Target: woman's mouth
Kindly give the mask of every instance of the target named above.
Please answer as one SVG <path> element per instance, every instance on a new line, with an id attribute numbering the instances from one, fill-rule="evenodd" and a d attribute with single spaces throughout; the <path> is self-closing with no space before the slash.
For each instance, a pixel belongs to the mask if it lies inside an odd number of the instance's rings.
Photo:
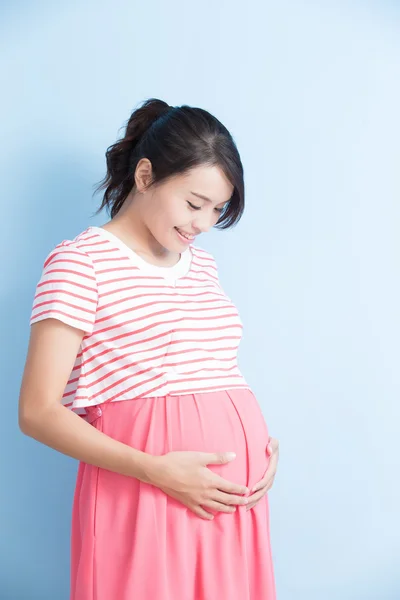
<path id="1" fill-rule="evenodd" d="M 183 242 L 188 243 L 192 242 L 195 238 L 195 236 L 189 234 L 183 231 L 176 227 L 175 226 L 175 230 L 176 230 L 179 237 Z"/>

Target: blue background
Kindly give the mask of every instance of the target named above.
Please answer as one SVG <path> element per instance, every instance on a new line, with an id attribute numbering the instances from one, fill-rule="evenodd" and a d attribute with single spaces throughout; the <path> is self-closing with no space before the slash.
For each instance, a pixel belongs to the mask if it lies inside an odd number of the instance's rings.
<path id="1" fill-rule="evenodd" d="M 400 598 L 399 370 L 400 308 L 399 259 L 400 3 L 381 0 L 358 2 L 308 2 L 156 1 L 92 1 L 63 3 L 13 1 L 0 5 L 1 138 L 2 376 L 0 538 L 0 598 L 6 600 L 68 600 L 69 581 L 69 531 L 76 462 L 20 434 L 17 424 L 17 405 L 29 334 L 30 310 L 45 256 L 61 240 L 73 237 L 90 224 L 99 225 L 109 220 L 106 214 L 91 218 L 101 199 L 92 197 L 93 184 L 104 176 L 104 151 L 115 141 L 132 110 L 148 97 L 159 97 L 174 105 L 189 104 L 210 110 L 233 132 L 246 170 L 247 208 L 242 222 L 231 232 L 212 231 L 197 242 L 216 255 L 224 288 L 237 304 L 246 328 L 239 353 L 241 369 L 258 396 L 271 432 L 282 444 L 279 472 L 270 495 L 271 527 L 278 600 L 395 600 Z"/>

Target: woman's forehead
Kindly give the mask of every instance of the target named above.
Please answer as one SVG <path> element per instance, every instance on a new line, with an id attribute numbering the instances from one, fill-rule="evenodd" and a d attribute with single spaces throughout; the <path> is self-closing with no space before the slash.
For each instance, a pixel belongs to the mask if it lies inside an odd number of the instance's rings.
<path id="1" fill-rule="evenodd" d="M 220 204 L 228 201 L 233 193 L 233 187 L 220 168 L 216 166 L 202 166 L 194 168 L 183 175 L 182 182 L 186 192 L 190 193 L 196 196 L 201 200 L 215 204 Z"/>

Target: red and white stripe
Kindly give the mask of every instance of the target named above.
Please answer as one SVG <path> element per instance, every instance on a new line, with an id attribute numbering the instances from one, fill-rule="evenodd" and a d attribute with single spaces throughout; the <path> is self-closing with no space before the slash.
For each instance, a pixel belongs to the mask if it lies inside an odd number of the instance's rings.
<path id="1" fill-rule="evenodd" d="M 85 413 L 84 407 L 105 402 L 137 398 L 198 393 L 227 389 L 248 387 L 237 365 L 237 353 L 242 334 L 242 325 L 237 309 L 220 287 L 215 259 L 203 249 L 191 245 L 192 263 L 189 272 L 173 282 L 160 275 L 149 274 L 135 264 L 129 254 L 95 229 L 89 227 L 74 239 L 61 242 L 47 256 L 36 290 L 30 320 L 31 324 L 47 318 L 54 318 L 86 332 L 62 398 L 62 403 L 81 414 Z"/>

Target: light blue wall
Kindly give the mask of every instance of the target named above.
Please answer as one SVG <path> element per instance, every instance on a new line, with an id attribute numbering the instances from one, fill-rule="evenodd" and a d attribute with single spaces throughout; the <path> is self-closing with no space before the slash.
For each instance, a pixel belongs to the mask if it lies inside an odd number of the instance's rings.
<path id="1" fill-rule="evenodd" d="M 210 232 L 200 243 L 216 255 L 225 289 L 237 304 L 246 327 L 240 353 L 242 371 L 258 395 L 271 432 L 281 440 L 281 466 L 270 497 L 274 556 L 279 600 L 398 600 L 400 596 L 399 372 L 400 306 L 399 262 L 400 4 L 381 0 L 365 2 L 214 2 L 141 2 L 89 0 L 83 3 L 12 2 L 0 6 L 1 125 L 2 379 L 0 535 L 0 598 L 6 600 L 68 600 L 69 524 L 76 463 L 20 434 L 17 425 L 17 400 L 29 333 L 29 317 L 34 290 L 46 253 L 60 240 L 74 236 L 89 224 L 103 224 L 108 216 L 90 219 L 100 200 L 91 198 L 92 185 L 104 175 L 104 154 L 133 108 L 151 95 L 174 104 L 190 104 L 210 110 L 228 126 L 236 139 L 244 161 L 247 189 L 247 210 L 241 224 L 231 232 Z"/>

